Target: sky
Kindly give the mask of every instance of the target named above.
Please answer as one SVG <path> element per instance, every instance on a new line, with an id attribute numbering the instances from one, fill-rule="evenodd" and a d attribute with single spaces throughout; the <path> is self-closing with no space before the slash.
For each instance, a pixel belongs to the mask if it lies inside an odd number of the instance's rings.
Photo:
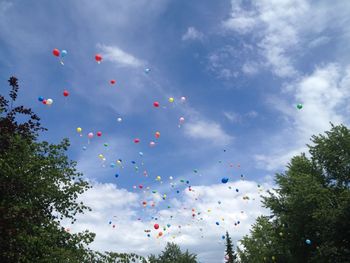
<path id="1" fill-rule="evenodd" d="M 91 248 L 102 251 L 134 252 L 144 256 L 162 251 L 167 241 L 174 242 L 197 254 L 201 263 L 224 262 L 224 241 L 221 237 L 228 231 L 237 245 L 238 240 L 248 233 L 257 216 L 269 213 L 261 204 L 259 197 L 274 187 L 273 174 L 284 171 L 291 157 L 306 152 L 310 137 L 330 129 L 330 123 L 349 125 L 350 67 L 350 1 L 267 0 L 194 1 L 176 0 L 92 0 L 86 1 L 0 0 L 0 84 L 2 95 L 7 89 L 7 79 L 12 75 L 19 77 L 20 95 L 17 103 L 30 107 L 41 117 L 42 123 L 48 130 L 39 138 L 57 144 L 64 138 L 70 138 L 69 158 L 77 161 L 77 168 L 94 187 L 79 198 L 94 210 L 78 217 L 78 222 L 73 225 L 65 224 L 73 233 L 87 229 L 98 234 Z M 65 57 L 56 57 L 51 53 L 55 49 L 68 51 Z M 51 106 L 45 105 L 37 100 L 41 97 L 54 100 Z M 96 63 L 95 54 L 102 55 L 102 63 Z M 223 177 L 230 179 L 225 185 L 221 181 Z M 64 89 L 70 92 L 68 97 L 63 96 Z M 91 140 L 87 136 L 91 131 L 95 135 Z M 153 227 L 155 223 L 161 226 L 157 231 Z M 303 104 L 303 109 L 297 109 L 296 104 Z M 153 102 L 158 102 L 160 106 L 154 107 Z M 100 130 L 102 137 L 95 136 Z M 154 138 L 158 130 L 160 137 Z"/>

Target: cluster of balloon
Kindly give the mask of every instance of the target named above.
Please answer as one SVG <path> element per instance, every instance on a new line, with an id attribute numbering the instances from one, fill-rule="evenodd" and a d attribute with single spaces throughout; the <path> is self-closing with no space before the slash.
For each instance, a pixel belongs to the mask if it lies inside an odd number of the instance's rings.
<path id="1" fill-rule="evenodd" d="M 43 103 L 44 105 L 51 106 L 53 104 L 53 100 L 51 98 L 47 99 L 44 99 L 41 95 L 39 98 L 38 96 L 38 101 Z"/>
<path id="2" fill-rule="evenodd" d="M 303 107 L 303 105 L 301 104 L 297 104 L 297 109 L 301 110 Z"/>
<path id="3" fill-rule="evenodd" d="M 102 60 L 102 56 L 100 54 L 96 54 L 95 57 L 96 62 L 99 64 L 100 64 Z"/>
<path id="4" fill-rule="evenodd" d="M 65 50 L 59 51 L 56 47 L 52 52 L 54 56 L 59 57 L 60 57 L 60 62 L 63 66 L 64 65 L 63 58 L 69 53 Z"/>

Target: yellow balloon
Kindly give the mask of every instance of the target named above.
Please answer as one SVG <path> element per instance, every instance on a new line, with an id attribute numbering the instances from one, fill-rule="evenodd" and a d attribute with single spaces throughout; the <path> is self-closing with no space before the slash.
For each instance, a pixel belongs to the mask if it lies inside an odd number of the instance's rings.
<path id="1" fill-rule="evenodd" d="M 104 157 L 102 154 L 100 154 L 97 156 L 101 159 L 105 158 Z"/>
<path id="2" fill-rule="evenodd" d="M 172 97 L 170 97 L 169 100 L 170 103 L 173 103 L 174 102 L 174 98 Z"/>
<path id="3" fill-rule="evenodd" d="M 82 128 L 79 127 L 76 129 L 78 133 L 81 133 L 82 132 Z"/>
<path id="4" fill-rule="evenodd" d="M 158 176 L 157 175 L 156 180 L 160 181 L 162 179 L 160 178 L 162 177 Z"/>

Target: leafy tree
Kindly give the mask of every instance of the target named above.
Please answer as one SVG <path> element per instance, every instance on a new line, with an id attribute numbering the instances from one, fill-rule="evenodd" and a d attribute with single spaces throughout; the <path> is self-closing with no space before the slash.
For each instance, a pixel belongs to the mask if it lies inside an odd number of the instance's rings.
<path id="1" fill-rule="evenodd" d="M 147 258 L 150 263 L 195 263 L 197 262 L 195 254 L 192 254 L 187 251 L 183 253 L 178 245 L 177 245 L 173 243 L 167 243 L 167 244 L 164 250 L 158 257 L 151 255 Z"/>
<path id="2" fill-rule="evenodd" d="M 237 257 L 236 253 L 233 248 L 233 244 L 228 232 L 226 232 L 226 263 L 233 263 L 237 262 Z"/>
<path id="3" fill-rule="evenodd" d="M 96 253 L 86 246 L 93 241 L 95 234 L 85 231 L 81 233 L 73 234 L 66 231 L 60 224 L 61 219 L 68 219 L 75 223 L 75 215 L 90 209 L 81 202 L 77 202 L 77 197 L 92 186 L 82 179 L 82 174 L 76 171 L 76 163 L 69 160 L 65 154 L 70 142 L 66 138 L 58 145 L 37 141 L 39 133 L 44 130 L 40 125 L 39 118 L 31 110 L 21 106 L 12 107 L 17 97 L 19 87 L 17 78 L 11 76 L 9 83 L 11 88 L 9 94 L 11 101 L 0 95 L 0 262 L 9 262 L 127 262 L 136 258 L 142 259 L 135 255 L 108 253 Z"/>
<path id="4" fill-rule="evenodd" d="M 276 180 L 277 188 L 263 199 L 264 206 L 270 209 L 272 213 L 271 217 L 259 217 L 249 236 L 245 236 L 241 241 L 243 249 L 239 250 L 239 256 L 242 262 L 349 262 L 350 254 L 350 227 L 348 223 L 350 216 L 350 191 L 349 187 L 350 171 L 350 130 L 343 125 L 333 126 L 325 135 L 312 136 L 312 146 L 308 145 L 311 158 L 307 158 L 304 153 L 292 159 L 285 174 L 276 174 Z"/>

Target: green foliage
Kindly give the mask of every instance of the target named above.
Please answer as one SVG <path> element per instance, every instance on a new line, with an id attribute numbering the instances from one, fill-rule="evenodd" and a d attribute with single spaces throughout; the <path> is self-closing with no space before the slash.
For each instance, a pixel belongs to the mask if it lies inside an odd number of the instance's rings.
<path id="1" fill-rule="evenodd" d="M 277 188 L 264 198 L 263 204 L 272 211 L 272 217 L 259 217 L 249 236 L 245 236 L 241 241 L 243 249 L 239 250 L 239 256 L 242 262 L 348 262 L 350 255 L 350 228 L 347 221 L 350 217 L 350 191 L 349 187 L 350 165 L 350 132 L 344 125 L 336 126 L 332 125 L 332 129 L 324 135 L 312 136 L 313 146 L 309 146 L 311 159 L 309 159 L 303 154 L 292 159 L 285 174 L 276 174 L 276 180 Z M 306 240 L 310 240 L 312 244 L 307 244 Z"/>
<path id="2" fill-rule="evenodd" d="M 39 132 L 45 130 L 40 126 L 39 119 L 31 110 L 21 106 L 13 107 L 19 87 L 17 78 L 11 77 L 9 81 L 11 89 L 10 94 L 11 101 L 0 95 L 0 258 L 1 262 L 126 262 L 134 262 L 138 260 L 145 262 L 143 258 L 133 254 L 97 253 L 89 249 L 87 245 L 93 241 L 95 234 L 85 231 L 81 233 L 73 234 L 66 231 L 60 224 L 61 219 L 70 219 L 74 224 L 76 215 L 90 209 L 77 200 L 78 196 L 91 187 L 76 170 L 76 163 L 69 160 L 65 153 L 69 146 L 69 142 L 66 138 L 59 144 L 50 144 L 46 142 L 36 142 Z"/>
<path id="3" fill-rule="evenodd" d="M 227 231 L 226 233 L 226 251 L 225 249 L 226 255 L 226 263 L 233 263 L 237 262 L 237 256 L 235 251 L 234 251 L 232 242 L 231 238 L 228 233 Z"/>
<path id="4" fill-rule="evenodd" d="M 158 259 L 156 256 L 152 255 L 148 257 L 148 261 L 151 263 L 197 263 L 196 256 L 195 254 L 192 254 L 187 251 L 186 252 L 182 252 L 179 246 L 173 243 L 167 243 L 167 244 L 164 251 L 158 256 Z"/>

